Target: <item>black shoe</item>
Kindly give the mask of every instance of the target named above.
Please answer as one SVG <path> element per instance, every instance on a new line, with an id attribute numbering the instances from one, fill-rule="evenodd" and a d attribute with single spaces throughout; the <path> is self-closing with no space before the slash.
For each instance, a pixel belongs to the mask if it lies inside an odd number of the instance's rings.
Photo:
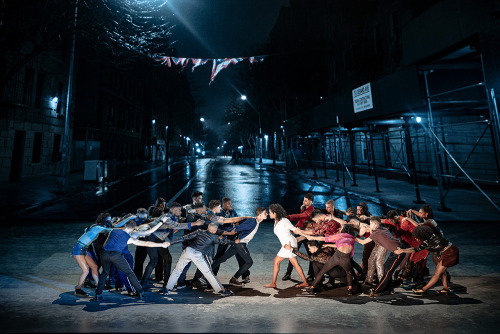
<path id="1" fill-rule="evenodd" d="M 95 295 L 94 297 L 90 299 L 90 301 L 95 302 L 99 302 L 103 300 L 103 299 L 102 295 Z"/>
<path id="2" fill-rule="evenodd" d="M 106 291 L 106 290 L 108 291 L 113 289 L 113 287 L 108 283 L 106 283 L 103 290 Z"/>
<path id="3" fill-rule="evenodd" d="M 245 277 L 247 278 L 243 278 L 241 282 L 241 283 L 246 284 L 250 283 L 250 277 Z"/>
<path id="4" fill-rule="evenodd" d="M 142 293 L 134 293 L 130 294 L 130 296 L 138 300 L 143 300 L 144 298 L 144 292 L 140 292 Z"/>
<path id="5" fill-rule="evenodd" d="M 177 289 L 182 289 L 186 287 L 186 283 L 184 282 L 178 282 L 176 286 Z"/>
<path id="6" fill-rule="evenodd" d="M 89 297 L 90 295 L 81 289 L 75 289 L 75 295 L 80 296 Z"/>
<path id="7" fill-rule="evenodd" d="M 84 287 L 87 288 L 95 288 L 98 287 L 89 280 L 86 280 L 84 283 Z"/>
<path id="8" fill-rule="evenodd" d="M 347 294 L 348 296 L 352 296 L 354 293 L 352 289 L 347 289 Z"/>
<path id="9" fill-rule="evenodd" d="M 309 282 L 310 282 L 314 281 L 314 277 L 313 276 L 309 276 L 305 279 Z"/>
<path id="10" fill-rule="evenodd" d="M 244 285 L 240 282 L 234 277 L 232 277 L 229 282 L 230 285 L 236 286 L 240 287 Z"/>
<path id="11" fill-rule="evenodd" d="M 159 292 L 160 295 L 168 296 L 169 294 L 169 292 L 167 288 L 165 287 L 163 287 Z"/>
<path id="12" fill-rule="evenodd" d="M 291 280 L 291 274 L 287 273 L 282 277 L 283 282 L 284 281 L 289 280 Z"/>

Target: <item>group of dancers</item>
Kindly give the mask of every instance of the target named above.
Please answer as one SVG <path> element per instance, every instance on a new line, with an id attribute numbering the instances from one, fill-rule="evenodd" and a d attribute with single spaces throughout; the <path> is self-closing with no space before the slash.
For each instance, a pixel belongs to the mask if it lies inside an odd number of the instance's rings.
<path id="1" fill-rule="evenodd" d="M 443 288 L 436 293 L 449 294 L 448 282 L 450 277 L 446 269 L 459 263 L 459 248 L 447 240 L 433 218 L 432 208 L 427 205 L 418 210 L 390 210 L 384 217 L 372 216 L 365 202 L 341 212 L 332 200 L 327 201 L 321 210 L 313 206 L 314 196 L 311 192 L 304 195 L 300 213 L 287 215 L 285 209 L 279 204 L 256 208 L 254 216 L 239 216 L 233 208 L 231 199 L 211 200 L 207 207 L 203 202 L 203 194 L 196 190 L 192 195 L 192 203 L 183 206 L 175 201 L 166 208 L 166 201 L 161 197 L 148 209 L 140 208 L 133 214 L 124 214 L 114 218 L 108 213 L 101 213 L 94 224 L 88 227 L 73 247 L 72 255 L 82 271 L 75 289 L 75 295 L 91 297 L 83 288 L 96 288 L 92 301 L 101 301 L 104 289 L 126 290 L 131 295 L 142 300 L 145 291 L 151 286 L 149 281 L 154 269 L 157 281 L 164 280 L 159 294 L 168 295 L 170 291 L 189 286 L 195 289 L 202 288 L 225 297 L 233 294 L 222 285 L 217 277 L 220 265 L 235 255 L 238 262 L 238 269 L 228 282 L 233 286 L 242 286 L 250 282 L 250 271 L 253 261 L 247 246 L 257 232 L 260 224 L 269 217 L 274 223 L 274 232 L 282 245 L 274 259 L 272 281 L 263 287 L 276 289 L 280 263 L 287 258 L 289 263 L 282 280 L 290 280 L 293 267 L 303 281 L 295 286 L 309 293 L 317 293 L 329 284 L 335 288 L 335 280 L 347 285 L 347 295 L 361 293 L 361 283 L 371 287 L 368 294 L 373 297 L 387 293 L 393 293 L 395 285 L 405 280 L 415 282 L 414 293 L 424 294 L 441 279 Z M 424 281 L 427 257 L 432 252 L 436 268 L 435 273 L 428 282 Z M 180 243 L 183 250 L 173 270 L 169 246 Z M 353 260 L 355 242 L 363 244 L 363 255 L 361 265 Z M 198 268 L 191 282 L 185 278 L 192 262 Z M 297 256 L 309 262 L 307 278 L 298 261 Z M 128 251 L 128 244 L 136 244 L 135 257 Z M 181 230 L 185 231 L 182 237 L 174 239 L 174 234 Z M 143 271 L 146 258 L 150 261 Z M 299 251 L 304 244 L 305 253 Z"/>

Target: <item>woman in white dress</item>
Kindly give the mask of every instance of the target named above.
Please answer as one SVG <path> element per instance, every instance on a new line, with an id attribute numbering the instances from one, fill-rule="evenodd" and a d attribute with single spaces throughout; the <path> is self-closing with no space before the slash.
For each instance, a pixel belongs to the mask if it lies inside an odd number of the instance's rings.
<path id="1" fill-rule="evenodd" d="M 281 244 L 281 248 L 274 260 L 273 269 L 273 278 L 272 283 L 263 286 L 267 288 L 276 288 L 276 284 L 278 273 L 280 268 L 280 264 L 284 259 L 288 258 L 299 275 L 304 282 L 296 286 L 298 287 L 309 287 L 308 283 L 301 267 L 297 260 L 296 255 L 292 253 L 292 251 L 288 250 L 283 247 L 286 243 L 293 247 L 297 248 L 297 240 L 292 234 L 300 231 L 300 229 L 293 226 L 291 222 L 286 217 L 286 210 L 279 204 L 273 204 L 269 206 L 269 217 L 275 221 L 274 228 L 274 232 Z"/>

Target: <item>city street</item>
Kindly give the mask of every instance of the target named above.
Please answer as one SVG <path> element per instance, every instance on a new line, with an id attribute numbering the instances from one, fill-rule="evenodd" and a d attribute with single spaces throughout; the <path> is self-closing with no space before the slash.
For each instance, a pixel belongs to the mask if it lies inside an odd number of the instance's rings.
<path id="1" fill-rule="evenodd" d="M 190 193 L 202 190 L 205 203 L 226 196 L 232 198 L 233 208 L 241 215 L 254 215 L 255 207 L 281 203 L 289 213 L 298 213 L 304 193 L 309 192 L 315 194 L 314 205 L 322 208 L 327 200 L 334 199 L 341 210 L 366 200 L 372 215 L 381 215 L 391 208 L 402 205 L 370 200 L 376 198 L 353 193 L 310 180 L 296 173 L 285 173 L 280 169 L 248 159 L 238 164 L 228 164 L 229 158 L 200 159 L 172 164 L 169 177 L 163 165 L 141 171 L 123 172 L 123 177 L 102 185 L 88 185 L 68 195 L 48 199 L 43 206 L 31 208 L 15 208 L 10 216 L 4 212 L 2 241 L 0 247 L 0 318 L 4 332 L 267 332 L 426 333 L 494 333 L 500 313 L 500 265 L 498 261 L 500 250 L 493 222 L 481 224 L 464 221 L 446 222 L 441 225 L 446 237 L 460 248 L 460 264 L 450 269 L 452 294 L 448 296 L 414 296 L 409 285 L 396 289 L 396 294 L 373 298 L 363 295 L 347 296 L 346 287 L 341 287 L 311 295 L 293 286 L 299 282 L 297 272 L 293 272 L 291 281 L 281 281 L 287 262 L 282 262 L 277 289 L 267 289 L 262 286 L 271 282 L 273 260 L 280 247 L 278 239 L 274 234 L 272 220 L 264 221 L 248 247 L 254 261 L 250 277 L 252 281 L 241 288 L 228 286 L 229 280 L 238 268 L 234 257 L 222 265 L 218 276 L 221 282 L 234 292 L 234 296 L 223 298 L 209 292 L 187 289 L 176 290 L 167 297 L 156 293 L 161 284 L 156 283 L 141 302 L 118 292 L 104 292 L 104 302 L 92 303 L 88 298 L 76 297 L 73 292 L 81 270 L 70 255 L 73 245 L 99 212 L 109 212 L 114 216 L 135 211 L 139 207 L 148 207 L 160 196 L 170 202 L 191 203 Z M 170 248 L 175 265 L 181 251 L 180 244 Z M 359 264 L 363 247 L 356 243 L 354 258 Z M 432 274 L 435 267 L 429 257 L 428 266 Z M 188 280 L 194 273 L 193 265 L 188 274 Z M 307 262 L 300 260 L 301 266 L 306 269 Z M 415 205 L 409 199 L 406 208 Z M 133 255 L 136 246 L 129 246 Z M 4 202 L 3 210 L 9 210 Z"/>

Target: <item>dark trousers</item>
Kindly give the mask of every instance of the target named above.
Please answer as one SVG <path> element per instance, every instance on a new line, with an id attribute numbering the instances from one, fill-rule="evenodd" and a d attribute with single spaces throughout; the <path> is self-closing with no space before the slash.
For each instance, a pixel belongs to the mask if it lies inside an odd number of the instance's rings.
<path id="1" fill-rule="evenodd" d="M 314 281 L 311 284 L 312 286 L 316 286 L 323 281 L 323 275 L 325 274 L 335 267 L 339 266 L 343 268 L 347 275 L 347 282 L 349 286 L 353 286 L 353 281 L 352 268 L 350 254 L 341 252 L 337 250 L 332 257 L 327 261 L 323 267 L 315 277 Z"/>
<path id="2" fill-rule="evenodd" d="M 339 279 L 341 282 L 346 283 L 346 278 L 347 274 L 346 274 L 345 270 L 338 266 L 336 266 L 330 270 L 325 273 L 329 276 L 329 278 L 332 285 L 333 285 L 335 279 Z M 314 272 L 315 274 L 315 279 L 319 273 L 324 266 L 324 264 L 319 262 L 313 261 L 312 263 Z M 323 280 L 319 280 L 320 284 Z"/>
<path id="3" fill-rule="evenodd" d="M 253 265 L 253 261 L 251 257 L 246 244 L 244 243 L 239 243 L 233 245 L 220 257 L 214 260 L 212 265 L 213 273 L 217 275 L 220 265 L 226 261 L 233 256 L 236 255 L 238 260 L 238 255 L 243 262 L 238 261 L 240 267 L 233 277 L 238 278 L 242 276 L 248 277 L 250 273 L 249 272 L 249 268 Z"/>
<path id="4" fill-rule="evenodd" d="M 172 261 L 172 257 L 168 249 L 169 248 L 152 247 L 148 247 L 147 251 L 149 258 L 149 262 L 145 269 L 144 274 L 141 280 L 141 284 L 145 284 L 151 275 L 153 271 L 160 261 L 163 266 L 163 271 L 160 276 L 166 276 L 166 280 L 164 280 L 164 285 L 170 276 L 170 272 Z M 157 238 L 152 238 L 148 241 L 159 242 L 157 243 L 164 242 Z M 161 261 L 158 260 L 161 258 Z"/>
<path id="5" fill-rule="evenodd" d="M 379 281 L 379 285 L 373 291 L 377 293 L 391 290 L 392 288 L 391 284 L 393 280 L 392 277 L 394 272 L 400 264 L 404 259 L 406 254 L 404 253 L 397 255 L 391 252 L 388 257 L 384 265 L 384 275 Z"/>
<path id="6" fill-rule="evenodd" d="M 311 254 L 308 247 L 307 246 L 307 239 L 299 242 L 298 241 L 297 250 L 300 250 L 300 248 L 303 244 L 304 246 L 306 251 L 309 256 L 311 255 Z M 312 262 L 309 262 L 309 266 L 308 270 L 307 277 L 312 277 L 314 276 L 314 272 L 312 264 Z M 293 266 L 291 262 L 289 262 L 287 268 L 286 273 L 287 275 L 291 275 L 293 268 Z"/>
<path id="7" fill-rule="evenodd" d="M 134 258 L 134 271 L 137 277 L 138 277 L 142 278 L 143 274 L 143 268 L 147 255 L 147 251 L 148 247 L 140 246 L 136 246 L 136 250 Z"/>
<path id="8" fill-rule="evenodd" d="M 105 284 L 110 272 L 112 265 L 116 265 L 117 269 L 126 275 L 137 293 L 141 294 L 143 291 L 142 287 L 131 267 L 121 252 L 115 251 L 111 252 L 103 250 L 101 254 L 102 271 L 96 291 L 96 295 L 101 295 Z"/>

